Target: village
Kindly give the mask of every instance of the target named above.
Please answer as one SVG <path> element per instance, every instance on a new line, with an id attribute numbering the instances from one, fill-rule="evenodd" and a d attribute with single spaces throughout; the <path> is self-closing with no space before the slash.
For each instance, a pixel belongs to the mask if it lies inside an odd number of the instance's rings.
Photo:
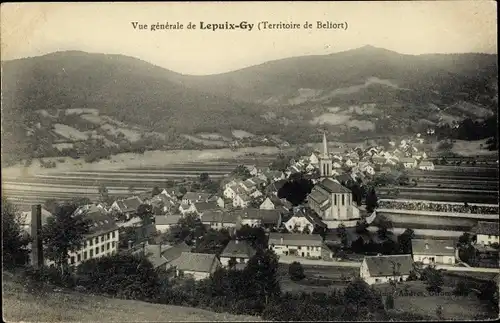
<path id="1" fill-rule="evenodd" d="M 451 212 L 466 214 L 498 214 L 498 206 L 479 206 L 455 203 L 425 203 L 409 200 L 377 199 L 373 179 L 379 174 L 393 170 L 418 169 L 431 172 L 435 166 L 417 146 L 425 141 L 418 134 L 399 143 L 389 142 L 387 150 L 380 146 L 350 149 L 342 153 L 329 154 L 327 140 L 324 134 L 322 147 L 309 155 L 293 158 L 280 170 L 247 165 L 239 166 L 222 180 L 215 190 L 209 174 L 201 174 L 195 190 L 187 190 L 184 185 L 161 188 L 109 202 L 102 201 L 80 206 L 76 212 L 86 214 L 93 222 L 92 229 L 81 249 L 71 253 L 68 258 L 69 265 L 75 268 L 87 260 L 120 253 L 144 254 L 155 267 L 173 268 L 176 276 L 190 275 L 197 280 L 207 278 L 219 268 L 243 268 L 259 247 L 273 250 L 279 258 L 280 263 L 329 266 L 333 272 L 338 267 L 360 268 L 356 274 L 369 284 L 386 283 L 394 279 L 402 281 L 408 278 L 416 263 L 448 269 L 473 267 L 460 259 L 460 246 L 454 241 L 425 237 L 416 239 L 412 229 L 407 229 L 399 235 L 391 232 L 392 224 L 382 216 L 377 216 L 377 208 Z M 488 222 L 486 218 L 477 222 L 472 231 L 462 234 L 469 236 L 476 251 L 475 258 L 490 258 L 494 268 L 498 266 L 498 222 Z M 46 206 L 33 206 L 36 212 L 24 211 L 26 231 L 31 233 L 36 232 L 35 223 L 43 225 L 51 215 Z M 306 195 L 293 203 L 285 196 L 296 194 L 286 190 L 290 182 L 312 183 Z M 390 265 L 396 262 L 401 267 L 396 275 Z M 200 231 L 194 234 L 182 234 L 185 229 Z M 41 220 L 31 219 L 41 211 Z M 202 188 L 211 185 L 211 193 Z"/>

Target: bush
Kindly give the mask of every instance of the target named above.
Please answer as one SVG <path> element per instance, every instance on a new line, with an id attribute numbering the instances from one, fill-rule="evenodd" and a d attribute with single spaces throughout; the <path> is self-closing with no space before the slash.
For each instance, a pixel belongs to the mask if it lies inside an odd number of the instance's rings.
<path id="1" fill-rule="evenodd" d="M 299 281 L 305 278 L 304 270 L 302 266 L 299 262 L 292 262 L 289 266 L 289 275 L 292 281 Z"/>
<path id="2" fill-rule="evenodd" d="M 388 295 L 386 299 L 385 305 L 387 310 L 393 309 L 394 307 L 394 299 L 392 295 Z"/>

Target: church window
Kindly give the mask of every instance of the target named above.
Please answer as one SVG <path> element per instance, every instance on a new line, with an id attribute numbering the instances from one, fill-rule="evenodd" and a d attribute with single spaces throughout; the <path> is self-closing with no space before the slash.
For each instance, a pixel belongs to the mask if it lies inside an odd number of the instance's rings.
<path id="1" fill-rule="evenodd" d="M 337 195 L 334 195 L 334 205 L 337 205 Z"/>
<path id="2" fill-rule="evenodd" d="M 345 196 L 346 195 L 342 194 L 342 206 L 346 205 L 345 204 Z"/>

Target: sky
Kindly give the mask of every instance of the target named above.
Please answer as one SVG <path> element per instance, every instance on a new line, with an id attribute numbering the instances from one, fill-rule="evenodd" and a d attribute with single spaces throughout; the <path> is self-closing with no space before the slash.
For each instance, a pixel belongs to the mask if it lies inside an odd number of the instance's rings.
<path id="1" fill-rule="evenodd" d="M 1 7 L 1 59 L 6 60 L 36 56 L 62 50 L 79 50 L 94 53 L 121 54 L 138 58 L 179 73 L 201 75 L 222 73 L 282 58 L 307 55 L 323 55 L 370 45 L 406 54 L 479 52 L 497 54 L 496 2 L 485 0 L 465 1 L 337 2 L 289 2 L 267 3 L 262 2 L 206 3 L 37 3 L 26 4 L 3 3 Z M 254 25 L 252 30 L 199 30 L 200 24 L 222 23 L 226 22 L 236 24 L 243 21 Z M 301 29 L 258 30 L 259 21 L 273 23 L 287 22 L 300 24 Z M 173 24 L 177 22 L 185 25 L 183 30 L 150 30 L 150 24 Z M 317 21 L 343 24 L 348 29 L 317 29 Z M 147 30 L 134 29 L 132 22 L 149 25 Z M 193 22 L 197 29 L 193 30 L 186 29 L 188 22 Z M 305 22 L 311 23 L 313 28 L 303 29 Z"/>

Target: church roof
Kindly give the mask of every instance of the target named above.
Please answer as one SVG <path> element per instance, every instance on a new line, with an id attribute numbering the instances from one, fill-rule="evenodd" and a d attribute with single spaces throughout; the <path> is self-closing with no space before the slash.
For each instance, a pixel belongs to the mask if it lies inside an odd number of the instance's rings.
<path id="1" fill-rule="evenodd" d="M 319 185 L 328 192 L 331 193 L 351 193 L 351 191 L 345 187 L 333 180 L 329 178 L 326 178 L 317 185 Z"/>
<path id="2" fill-rule="evenodd" d="M 309 194 L 309 198 L 320 204 L 321 204 L 328 200 L 328 195 L 326 195 L 317 189 L 315 189 L 313 188 L 312 192 Z"/>

